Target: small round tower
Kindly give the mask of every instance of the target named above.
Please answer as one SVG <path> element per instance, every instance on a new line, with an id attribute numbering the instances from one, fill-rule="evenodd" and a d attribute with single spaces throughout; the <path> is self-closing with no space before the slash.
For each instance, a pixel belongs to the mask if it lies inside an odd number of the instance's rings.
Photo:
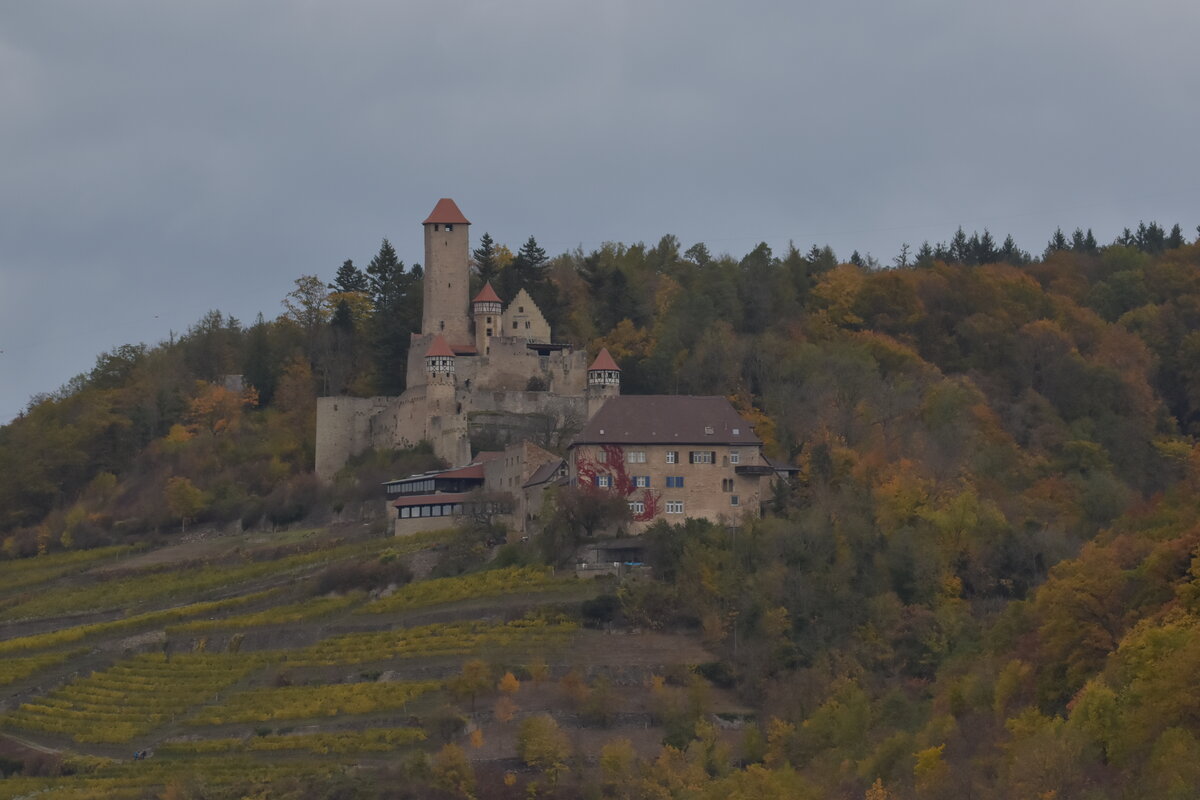
<path id="1" fill-rule="evenodd" d="M 441 334 L 435 336 L 425 356 L 425 364 L 427 377 L 426 386 L 426 395 L 428 403 L 428 411 L 431 416 L 449 413 L 454 408 L 456 383 L 455 364 L 455 354 Z"/>
<path id="2" fill-rule="evenodd" d="M 605 347 L 600 352 L 588 370 L 588 383 L 586 391 L 588 419 L 590 419 L 608 399 L 619 396 L 620 392 L 620 368 Z"/>
<path id="3" fill-rule="evenodd" d="M 503 309 L 502 302 L 489 281 L 472 301 L 472 312 L 477 353 L 481 356 L 488 354 L 490 338 L 501 335 Z"/>

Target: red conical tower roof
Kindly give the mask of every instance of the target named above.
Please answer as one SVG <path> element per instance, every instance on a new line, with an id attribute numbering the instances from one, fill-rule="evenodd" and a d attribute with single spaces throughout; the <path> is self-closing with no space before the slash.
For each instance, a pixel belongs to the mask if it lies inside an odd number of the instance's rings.
<path id="1" fill-rule="evenodd" d="M 501 303 L 502 301 L 494 290 L 489 281 L 485 285 L 472 302 L 477 303 L 491 302 L 494 303 Z"/>
<path id="2" fill-rule="evenodd" d="M 593 363 L 588 369 L 589 372 L 605 370 L 610 371 L 620 371 L 620 368 L 611 356 L 606 348 L 602 348 Z"/>
<path id="3" fill-rule="evenodd" d="M 452 199 L 448 198 L 443 198 L 438 201 L 433 210 L 423 224 L 431 224 L 436 223 L 447 224 L 470 224 Z"/>
<path id="4" fill-rule="evenodd" d="M 441 334 L 437 334 L 433 340 L 425 356 L 426 358 L 437 357 L 455 357 L 455 354 Z"/>

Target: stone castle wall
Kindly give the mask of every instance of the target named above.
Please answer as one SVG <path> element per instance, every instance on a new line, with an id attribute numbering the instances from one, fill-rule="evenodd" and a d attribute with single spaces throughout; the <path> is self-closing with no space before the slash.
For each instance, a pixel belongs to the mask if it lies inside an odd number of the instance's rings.
<path id="1" fill-rule="evenodd" d="M 315 445 L 315 469 L 318 476 L 324 479 L 330 479 L 350 457 L 372 446 L 373 436 L 371 432 L 373 419 L 398 398 L 386 397 L 361 398 L 344 396 L 318 397 Z"/>

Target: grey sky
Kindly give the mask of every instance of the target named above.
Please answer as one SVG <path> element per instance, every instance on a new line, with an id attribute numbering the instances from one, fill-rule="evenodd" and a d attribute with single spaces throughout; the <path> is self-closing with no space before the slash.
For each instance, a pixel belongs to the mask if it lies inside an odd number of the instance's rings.
<path id="1" fill-rule="evenodd" d="M 1054 228 L 1092 227 L 1103 242 L 1141 219 L 1182 224 L 1191 238 L 1200 219 L 1197 155 L 1200 86 L 1199 5 L 1192 0 L 1010 0 L 1004 3 L 951 0 L 715 3 L 677 0 L 446 2 L 39 2 L 0 5 L 0 422 L 94 363 L 96 353 L 129 341 L 157 342 L 214 307 L 250 323 L 259 310 L 273 318 L 296 276 L 313 272 L 329 279 L 345 257 L 364 266 L 386 235 L 406 262 L 420 261 L 420 222 L 440 196 L 453 196 L 474 226 L 515 248 L 532 232 L 551 254 L 610 241 L 655 242 L 664 232 L 740 256 L 762 240 L 774 247 L 830 243 L 843 259 L 855 248 L 888 262 L 903 243 L 948 238 L 956 226 L 1012 234 L 1027 249 L 1039 251 Z"/>

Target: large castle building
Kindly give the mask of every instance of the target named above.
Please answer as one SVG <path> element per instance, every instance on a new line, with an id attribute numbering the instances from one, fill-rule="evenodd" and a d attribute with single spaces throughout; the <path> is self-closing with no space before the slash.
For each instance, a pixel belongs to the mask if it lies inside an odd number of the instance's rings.
<path id="1" fill-rule="evenodd" d="M 470 301 L 470 223 L 451 198 L 442 198 L 424 221 L 425 270 L 423 284 L 423 317 L 421 330 L 412 334 L 406 371 L 406 390 L 398 397 L 327 396 L 318 399 L 315 468 L 319 477 L 328 480 L 354 455 L 369 449 L 406 448 L 428 440 L 437 455 L 453 465 L 471 462 L 471 438 L 484 438 L 493 446 L 529 440 L 548 446 L 562 444 L 579 431 L 606 400 L 619 394 L 618 372 L 597 369 L 590 381 L 586 353 L 553 341 L 552 332 L 541 310 L 523 288 L 505 304 L 489 283 Z"/>

